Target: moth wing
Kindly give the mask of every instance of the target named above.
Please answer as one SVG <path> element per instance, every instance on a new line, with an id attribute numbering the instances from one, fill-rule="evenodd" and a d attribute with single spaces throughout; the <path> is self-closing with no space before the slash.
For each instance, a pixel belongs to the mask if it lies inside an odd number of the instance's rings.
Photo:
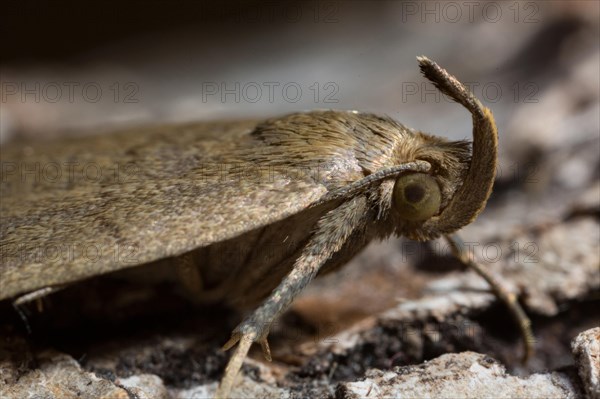
<path id="1" fill-rule="evenodd" d="M 2 168 L 0 216 L 0 300 L 48 286 L 63 284 L 177 255 L 230 238 L 285 218 L 304 209 L 326 194 L 326 188 L 308 177 L 292 179 L 280 171 L 263 169 L 258 165 L 232 165 L 231 154 L 240 149 L 253 149 L 257 144 L 250 134 L 255 123 L 248 121 L 235 123 L 206 123 L 157 127 L 150 130 L 129 131 L 56 142 L 43 146 L 35 145 L 4 146 L 1 154 Z M 238 173 L 233 177 L 228 172 L 236 166 Z"/>

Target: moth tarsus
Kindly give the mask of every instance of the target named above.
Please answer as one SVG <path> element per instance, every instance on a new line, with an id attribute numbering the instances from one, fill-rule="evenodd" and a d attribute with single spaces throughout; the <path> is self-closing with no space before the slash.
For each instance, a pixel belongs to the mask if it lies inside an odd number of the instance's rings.
<path id="1" fill-rule="evenodd" d="M 54 286 L 52 287 L 45 287 L 28 293 L 20 296 L 12 302 L 14 306 L 17 306 L 24 305 L 24 304 L 35 301 L 38 303 L 38 308 L 41 312 L 39 301 L 43 298 L 66 287 L 63 286 Z"/>
<path id="2" fill-rule="evenodd" d="M 26 332 L 27 336 L 29 337 L 31 336 L 33 332 L 27 316 L 26 311 L 21 307 L 23 306 L 18 304 L 14 302 L 13 302 L 12 306 L 22 322 Z"/>
<path id="3" fill-rule="evenodd" d="M 251 335 L 247 335 L 243 337 L 242 336 L 240 341 L 231 340 L 224 346 L 223 350 L 227 350 L 237 343 L 238 344 L 230 360 L 227 365 L 224 376 L 220 383 L 216 394 L 215 395 L 215 399 L 226 399 L 234 386 L 235 379 L 241 367 L 246 356 L 256 337 Z"/>
<path id="4" fill-rule="evenodd" d="M 523 309 L 519 304 L 517 296 L 511 292 L 491 273 L 480 264 L 474 260 L 474 255 L 466 249 L 463 241 L 457 233 L 444 236 L 451 247 L 453 254 L 466 266 L 484 279 L 490 286 L 495 296 L 501 300 L 507 307 L 519 327 L 523 344 L 523 354 L 521 360 L 525 365 L 534 353 L 535 338 L 531 327 L 531 322 Z"/>

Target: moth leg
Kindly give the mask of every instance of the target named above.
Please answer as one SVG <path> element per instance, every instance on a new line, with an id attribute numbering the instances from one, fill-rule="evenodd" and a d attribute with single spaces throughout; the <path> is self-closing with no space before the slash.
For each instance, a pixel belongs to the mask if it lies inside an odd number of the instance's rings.
<path id="1" fill-rule="evenodd" d="M 193 252 L 182 255 L 176 258 L 175 263 L 176 276 L 181 288 L 183 288 L 183 293 L 187 299 L 199 305 L 203 305 L 220 300 L 223 296 L 223 292 L 227 290 L 227 284 L 213 288 L 206 289 L 200 270 L 196 256 Z"/>
<path id="2" fill-rule="evenodd" d="M 178 258 L 176 264 L 176 271 L 179 282 L 189 297 L 194 300 L 199 301 L 204 286 L 200 272 L 194 261 L 194 257 L 192 253 L 186 253 Z"/>
<path id="3" fill-rule="evenodd" d="M 216 398 L 228 397 L 233 386 L 234 381 L 253 342 L 257 342 L 261 344 L 265 358 L 271 362 L 271 356 L 267 340 L 270 327 L 276 318 L 288 308 L 294 299 L 302 290 L 316 275 L 321 267 L 335 252 L 339 251 L 350 236 L 356 229 L 364 225 L 364 217 L 366 210 L 366 198 L 361 196 L 352 199 L 325 214 L 317 223 L 315 231 L 295 262 L 291 271 L 258 309 L 254 312 L 235 328 L 229 341 L 224 345 L 223 350 L 227 350 L 240 343 L 229 362 L 216 394 Z"/>
<path id="4" fill-rule="evenodd" d="M 56 286 L 50 286 L 39 289 L 20 296 L 13 301 L 12 305 L 14 309 L 17 313 L 23 322 L 26 330 L 29 335 L 31 335 L 32 331 L 25 312 L 22 306 L 28 303 L 35 301 L 38 312 L 43 312 L 43 305 L 42 298 L 53 293 L 58 291 L 66 287 L 66 285 L 58 285 Z"/>
<path id="5" fill-rule="evenodd" d="M 532 331 L 530 320 L 519 303 L 515 294 L 509 291 L 499 282 L 497 278 L 479 264 L 473 260 L 473 254 L 466 250 L 462 239 L 456 234 L 445 236 L 450 245 L 455 256 L 462 262 L 484 279 L 491 287 L 496 297 L 505 303 L 513 317 L 519 326 L 524 346 L 522 361 L 524 364 L 531 357 L 534 351 L 535 338 Z"/>
<path id="6" fill-rule="evenodd" d="M 37 306 L 39 311 L 42 311 L 41 299 L 46 296 L 56 292 L 66 287 L 66 285 L 58 285 L 56 286 L 50 286 L 39 289 L 20 296 L 13 301 L 13 306 L 19 306 L 30 302 L 37 301 Z"/>

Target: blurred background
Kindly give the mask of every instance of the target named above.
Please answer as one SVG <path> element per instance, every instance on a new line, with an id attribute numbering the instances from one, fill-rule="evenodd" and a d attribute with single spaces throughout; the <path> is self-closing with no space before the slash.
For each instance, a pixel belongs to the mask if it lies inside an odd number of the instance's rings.
<path id="1" fill-rule="evenodd" d="M 598 131 L 599 5 L 597 1 L 437 1 L 283 1 L 179 2 L 175 5 L 165 0 L 124 2 L 93 2 L 11 1 L 3 4 L 2 97 L 2 143 L 19 135 L 38 137 L 71 130 L 112 128 L 116 125 L 188 120 L 270 116 L 292 111 L 326 108 L 354 109 L 386 113 L 412 127 L 453 138 L 470 137 L 470 120 L 464 111 L 439 95 L 419 74 L 415 56 L 425 54 L 471 85 L 474 92 L 495 112 L 503 141 L 517 130 L 526 130 L 528 136 L 547 136 L 549 128 L 557 133 L 549 136 L 581 136 Z M 575 120 L 585 129 L 575 133 L 569 128 Z"/>
<path id="2" fill-rule="evenodd" d="M 484 214 L 462 232 L 467 240 L 498 244 L 504 251 L 491 267 L 511 281 L 533 319 L 539 341 L 538 354 L 526 371 L 548 370 L 573 364 L 569 341 L 582 330 L 598 325 L 599 249 L 598 213 L 600 202 L 600 1 L 287 1 L 173 2 L 165 0 L 113 2 L 10 1 L 1 5 L 3 37 L 1 75 L 0 144 L 23 140 L 43 140 L 65 135 L 90 134 L 130 125 L 269 116 L 312 109 L 353 109 L 386 114 L 410 127 L 453 139 L 471 138 L 471 118 L 465 110 L 439 94 L 419 73 L 415 56 L 427 55 L 468 85 L 495 114 L 500 134 L 500 162 L 495 190 Z M 295 314 L 311 325 L 335 324 L 332 334 L 369 315 L 387 327 L 372 335 L 372 348 L 384 348 L 372 356 L 361 352 L 347 358 L 349 365 L 381 366 L 422 361 L 450 350 L 473 349 L 496 356 L 518 372 L 518 340 L 509 316 L 492 306 L 476 322 L 483 327 L 484 345 L 449 340 L 396 363 L 388 360 L 404 349 L 377 335 L 382 331 L 397 335 L 380 312 L 406 300 L 471 284 L 483 290 L 480 279 L 463 280 L 465 272 L 452 262 L 429 258 L 431 247 L 420 257 L 406 251 L 402 239 L 372 245 L 341 272 L 313 283 L 294 307 Z M 362 370 L 342 375 L 339 380 L 355 378 Z M 318 373 L 306 366 L 300 379 Z M 333 376 L 324 365 L 319 373 Z M 517 260 L 520 248 L 530 248 Z M 286 346 L 274 344 L 284 353 Z"/>

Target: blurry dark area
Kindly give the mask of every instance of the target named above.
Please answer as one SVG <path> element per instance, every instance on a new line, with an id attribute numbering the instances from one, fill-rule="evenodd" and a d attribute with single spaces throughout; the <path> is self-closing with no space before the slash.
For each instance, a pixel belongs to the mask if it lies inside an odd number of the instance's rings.
<path id="1" fill-rule="evenodd" d="M 217 32 L 224 37 L 234 35 L 241 38 L 246 34 L 257 34 L 285 28 L 284 24 L 295 21 L 306 11 L 327 3 L 295 0 L 285 2 L 248 0 L 237 0 L 225 2 L 207 1 L 182 1 L 175 4 L 167 0 L 149 0 L 89 2 L 85 3 L 74 1 L 27 1 L 7 1 L 3 6 L 4 21 L 2 27 L 4 34 L 18 35 L 18 40 L 8 40 L 3 43 L 3 58 L 5 62 L 22 64 L 71 62 L 95 49 L 117 44 L 125 40 L 138 40 L 158 38 L 165 34 L 194 35 L 202 41 L 220 41 L 213 34 Z M 380 5 L 374 3 L 367 8 L 376 13 Z M 330 2 L 330 14 L 339 3 Z M 27 29 L 23 29 L 23 20 L 27 22 Z"/>
<path id="2" fill-rule="evenodd" d="M 202 22 L 202 30 L 214 29 L 218 22 L 235 12 L 241 7 L 247 6 L 249 2 L 180 2 L 176 7 L 172 7 L 172 2 L 160 0 L 118 2 L 114 1 L 102 2 L 54 1 L 28 1 L 6 2 L 3 6 L 4 20 L 2 26 L 3 34 L 18 35 L 18 40 L 8 40 L 3 43 L 3 61 L 11 63 L 15 62 L 26 64 L 45 62 L 67 62 L 71 59 L 96 48 L 110 45 L 128 38 L 150 35 L 159 35 L 175 30 L 195 28 Z M 23 29 L 23 21 L 27 21 L 27 29 Z"/>
<path id="3" fill-rule="evenodd" d="M 9 0 L 1 3 L 0 145 L 101 133 L 126 126 L 241 118 L 262 118 L 311 109 L 352 109 L 387 114 L 407 126 L 454 140 L 471 138 L 471 119 L 464 109 L 442 96 L 419 73 L 415 56 L 427 55 L 467 84 L 495 116 L 499 130 L 499 163 L 494 190 L 485 211 L 460 234 L 473 245 L 476 258 L 501 278 L 532 318 L 537 352 L 527 365 L 520 364 L 521 342 L 514 320 L 481 279 L 451 257 L 442 242 L 418 243 L 400 238 L 372 244 L 340 271 L 314 281 L 270 333 L 274 363 L 264 361 L 259 348 L 253 348 L 238 389 L 241 397 L 316 397 L 339 398 L 399 396 L 409 376 L 415 389 L 430 388 L 434 397 L 444 371 L 468 361 L 475 379 L 508 397 L 575 397 L 594 388 L 583 373 L 586 356 L 600 340 L 600 3 L 596 1 L 284 1 L 108 1 L 98 2 Z M 15 310 L 9 302 L 0 303 L 0 388 L 40 396 L 48 392 L 85 392 L 92 396 L 166 398 L 210 397 L 229 357 L 219 349 L 242 316 L 223 308 L 198 308 L 183 299 L 171 285 L 146 286 L 105 276 L 77 284 Z M 446 354 L 455 354 L 438 373 L 423 370 Z M 585 330 L 593 343 L 576 352 L 574 339 Z M 482 354 L 475 361 L 465 350 Z M 491 396 L 481 387 L 478 396 Z"/>
<path id="4" fill-rule="evenodd" d="M 493 106 L 502 139 L 506 141 L 518 122 L 520 130 L 529 127 L 517 118 L 530 109 L 548 113 L 540 103 L 552 92 L 553 82 L 569 81 L 570 87 L 582 86 L 580 91 L 567 91 L 564 101 L 571 97 L 581 113 L 593 108 L 597 69 L 598 4 L 586 1 L 448 3 L 411 1 L 345 2 L 323 0 L 274 2 L 254 1 L 212 2 L 178 2 L 176 7 L 165 1 L 103 2 L 98 3 L 13 1 L 3 4 L 2 36 L 12 38 L 3 42 L 1 74 L 3 96 L 1 142 L 17 137 L 52 137 L 69 132 L 73 134 L 110 129 L 125 125 L 239 117 L 262 117 L 315 108 L 355 109 L 386 113 L 408 125 L 455 139 L 469 137 L 470 125 L 463 113 L 422 80 L 416 68 L 416 55 L 426 54 L 472 85 L 474 93 Z"/>

